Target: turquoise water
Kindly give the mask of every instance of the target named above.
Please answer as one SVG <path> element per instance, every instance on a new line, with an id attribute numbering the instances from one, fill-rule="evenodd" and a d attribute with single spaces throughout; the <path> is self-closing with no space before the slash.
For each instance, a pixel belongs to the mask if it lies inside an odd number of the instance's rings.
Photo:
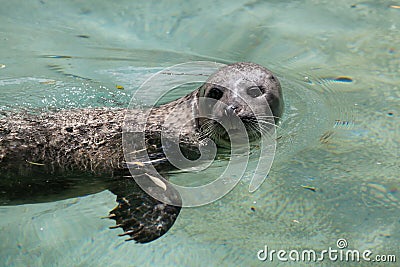
<path id="1" fill-rule="evenodd" d="M 201 207 L 183 209 L 173 228 L 159 240 L 145 245 L 128 243 L 117 237 L 119 230 L 108 230 L 113 221 L 101 219 L 115 204 L 115 196 L 108 191 L 58 202 L 0 207 L 0 266 L 241 266 L 278 265 L 280 261 L 260 262 L 256 253 L 267 245 L 271 249 L 313 249 L 317 251 L 335 247 L 338 238 L 346 238 L 350 249 L 371 250 L 374 254 L 395 254 L 399 262 L 400 240 L 399 114 L 400 92 L 400 12 L 395 1 L 232 1 L 201 1 L 149 2 L 120 1 L 116 4 L 106 1 L 0 1 L 0 106 L 2 110 L 48 110 L 63 108 L 107 106 L 127 107 L 133 93 L 142 82 L 162 68 L 189 61 L 205 60 L 226 63 L 241 61 L 252 61 L 268 67 L 280 77 L 284 93 L 286 108 L 274 163 L 267 179 L 257 192 L 248 193 L 249 173 L 233 191 L 217 202 Z M 324 265 L 331 266 L 333 262 L 325 260 Z"/>

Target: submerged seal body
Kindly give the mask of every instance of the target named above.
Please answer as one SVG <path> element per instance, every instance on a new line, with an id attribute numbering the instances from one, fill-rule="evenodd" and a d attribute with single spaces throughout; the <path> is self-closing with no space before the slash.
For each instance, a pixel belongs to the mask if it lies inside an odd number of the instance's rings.
<path id="1" fill-rule="evenodd" d="M 275 75 L 262 66 L 252 63 L 237 63 L 223 67 L 211 76 L 202 86 L 186 96 L 148 111 L 119 109 L 76 109 L 38 114 L 16 113 L 7 115 L 0 119 L 0 201 L 5 205 L 48 201 L 93 193 L 108 189 L 117 195 L 118 206 L 110 212 L 109 217 L 117 221 L 116 227 L 122 227 L 130 238 L 142 243 L 152 241 L 165 233 L 173 224 L 180 211 L 180 207 L 167 205 L 150 197 L 138 187 L 127 171 L 126 159 L 123 152 L 122 137 L 123 129 L 132 132 L 144 130 L 146 148 L 151 160 L 163 157 L 163 145 L 161 141 L 161 133 L 166 131 L 166 136 L 179 137 L 180 146 L 195 153 L 204 138 L 211 138 L 219 147 L 230 147 L 230 131 L 235 133 L 235 125 L 233 116 L 238 117 L 244 125 L 250 141 L 254 141 L 270 126 L 278 121 L 283 111 L 283 101 L 281 87 Z M 180 198 L 173 188 L 167 188 L 172 198 Z M 145 117 L 146 124 L 143 129 L 138 121 Z M 202 101 L 209 98 L 214 101 Z"/>

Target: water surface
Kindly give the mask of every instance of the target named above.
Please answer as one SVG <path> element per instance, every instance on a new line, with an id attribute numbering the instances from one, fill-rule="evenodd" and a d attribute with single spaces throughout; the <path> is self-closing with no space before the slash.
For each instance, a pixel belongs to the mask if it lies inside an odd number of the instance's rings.
<path id="1" fill-rule="evenodd" d="M 352 249 L 370 249 L 376 254 L 399 254 L 400 234 L 399 126 L 400 12 L 394 1 L 308 1 L 176 1 L 171 3 L 120 1 L 116 4 L 108 1 L 28 1 L 21 3 L 14 1 L 1 1 L 0 18 L 0 110 L 25 110 L 36 111 L 82 107 L 126 107 L 133 93 L 143 81 L 164 67 L 189 61 L 205 60 L 226 63 L 241 61 L 252 61 L 268 67 L 278 75 L 283 86 L 286 108 L 280 131 L 276 158 L 266 181 L 256 193 L 248 193 L 251 164 L 247 175 L 233 191 L 217 202 L 201 207 L 184 209 L 172 229 L 157 241 L 144 245 L 128 243 L 117 237 L 118 230 L 108 230 L 113 221 L 99 219 L 115 205 L 115 196 L 108 191 L 58 202 L 0 207 L 0 264 L 7 266 L 252 266 L 271 264 L 257 260 L 257 251 L 267 246 L 273 249 L 313 249 L 317 251 L 336 246 L 337 239 L 345 238 Z"/>

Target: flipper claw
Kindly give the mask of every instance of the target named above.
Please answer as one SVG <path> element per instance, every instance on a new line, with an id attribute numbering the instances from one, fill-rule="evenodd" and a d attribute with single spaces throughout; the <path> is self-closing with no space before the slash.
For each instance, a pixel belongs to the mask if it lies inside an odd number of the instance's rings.
<path id="1" fill-rule="evenodd" d="M 134 240 L 139 243 L 145 243 L 150 242 L 164 235 L 173 225 L 182 207 L 169 205 L 159 201 L 153 198 L 146 193 L 131 179 L 127 179 L 118 182 L 117 187 L 111 190 L 117 195 L 117 201 L 119 204 L 110 212 L 109 217 L 116 221 L 116 225 L 109 227 L 112 229 L 121 228 L 125 231 L 118 236 L 131 236 L 126 241 Z M 181 200 L 178 192 L 174 188 L 169 186 L 167 189 L 168 197 Z"/>

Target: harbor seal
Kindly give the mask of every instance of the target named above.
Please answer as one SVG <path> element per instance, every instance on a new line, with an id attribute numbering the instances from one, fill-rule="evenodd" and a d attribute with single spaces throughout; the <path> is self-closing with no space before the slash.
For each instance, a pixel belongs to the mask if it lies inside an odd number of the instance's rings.
<path id="1" fill-rule="evenodd" d="M 37 114 L 19 113 L 5 114 L 0 120 L 0 200 L 2 205 L 20 204 L 51 201 L 95 193 L 107 189 L 117 195 L 117 207 L 110 211 L 109 218 L 116 220 L 116 224 L 113 228 L 123 228 L 123 235 L 129 235 L 128 239 L 143 243 L 149 242 L 161 236 L 169 230 L 180 212 L 180 206 L 168 205 L 149 196 L 138 186 L 127 171 L 127 163 L 133 161 L 124 158 L 122 139 L 122 132 L 144 131 L 147 154 L 160 171 L 171 169 L 168 160 L 156 160 L 164 158 L 161 136 L 164 131 L 173 140 L 178 134 L 181 147 L 188 158 L 197 156 L 202 139 L 209 138 L 220 147 L 229 147 L 230 138 L 228 132 L 236 127 L 230 122 L 233 115 L 240 118 L 245 126 L 250 141 L 255 141 L 270 124 L 277 123 L 283 112 L 283 100 L 281 87 L 277 78 L 271 71 L 257 64 L 241 62 L 225 66 L 209 77 L 205 83 L 193 92 L 176 100 L 147 111 L 116 108 L 73 109 Z M 180 196 L 171 185 L 163 189 L 167 197 L 179 202 Z M 134 158 L 141 175 L 146 173 L 140 158 Z M 137 121 L 145 116 L 146 124 L 144 130 Z M 229 129 L 220 125 L 227 120 L 230 124 Z M 214 102 L 200 102 L 201 98 L 216 100 Z M 179 115 L 172 118 L 168 116 L 172 111 Z M 248 105 L 249 101 L 254 104 L 251 110 Z M 161 190 L 155 185 L 153 190 Z"/>

